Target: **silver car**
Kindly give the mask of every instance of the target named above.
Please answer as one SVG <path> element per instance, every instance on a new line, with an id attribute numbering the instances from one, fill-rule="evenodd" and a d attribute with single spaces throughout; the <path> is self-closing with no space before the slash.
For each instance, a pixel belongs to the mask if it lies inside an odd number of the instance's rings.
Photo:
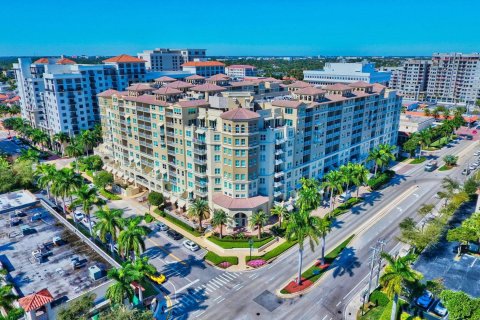
<path id="1" fill-rule="evenodd" d="M 442 317 L 446 316 L 448 312 L 447 308 L 440 302 L 442 301 L 438 301 L 433 311 L 434 311 L 434 313 Z"/>
<path id="2" fill-rule="evenodd" d="M 193 252 L 199 250 L 200 248 L 196 243 L 190 240 L 185 240 L 182 245 L 188 249 Z"/>

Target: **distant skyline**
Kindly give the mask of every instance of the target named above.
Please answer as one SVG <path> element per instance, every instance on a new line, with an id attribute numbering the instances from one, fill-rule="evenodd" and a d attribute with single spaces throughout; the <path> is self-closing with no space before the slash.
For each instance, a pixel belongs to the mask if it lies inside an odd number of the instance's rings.
<path id="1" fill-rule="evenodd" d="M 313 55 L 370 56 L 430 55 L 434 52 L 461 52 L 468 53 L 480 51 L 480 24 L 478 20 L 480 2 L 463 0 L 451 1 L 444 0 L 364 1 L 347 0 L 341 1 L 302 0 L 294 2 L 285 0 L 243 1 L 229 2 L 217 0 L 205 1 L 148 1 L 137 2 L 118 0 L 114 2 L 103 0 L 75 2 L 41 1 L 24 0 L 2 2 L 3 20 L 2 35 L 0 39 L 0 56 L 83 55 L 114 55 L 125 53 L 134 55 L 138 52 L 159 47 L 172 48 L 206 48 L 208 55 L 296 56 Z"/>

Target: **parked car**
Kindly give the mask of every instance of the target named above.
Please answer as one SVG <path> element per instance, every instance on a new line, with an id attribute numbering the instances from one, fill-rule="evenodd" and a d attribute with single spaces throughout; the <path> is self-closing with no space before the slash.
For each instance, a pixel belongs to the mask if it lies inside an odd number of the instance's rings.
<path id="1" fill-rule="evenodd" d="M 190 240 L 185 240 L 182 245 L 188 249 L 193 252 L 199 250 L 200 248 L 196 243 Z"/>
<path id="2" fill-rule="evenodd" d="M 82 262 L 78 257 L 72 257 L 70 261 L 73 268 L 74 269 L 76 269 L 81 268 L 84 264 L 83 260 Z"/>
<path id="3" fill-rule="evenodd" d="M 474 154 L 474 156 L 479 156 L 480 155 L 480 151 L 476 151 Z"/>
<path id="4" fill-rule="evenodd" d="M 442 317 L 446 316 L 448 312 L 447 308 L 440 302 L 442 301 L 438 301 L 433 311 L 436 314 Z"/>
<path id="5" fill-rule="evenodd" d="M 31 218 L 32 223 L 34 221 L 40 220 L 42 219 L 44 215 L 43 212 L 39 212 L 34 214 L 33 215 Z"/>
<path id="6" fill-rule="evenodd" d="M 340 195 L 338 200 L 340 203 L 344 203 L 345 202 L 351 198 L 351 194 L 346 192 L 345 192 Z"/>
<path id="7" fill-rule="evenodd" d="M 183 236 L 179 233 L 176 231 L 172 229 L 171 229 L 167 231 L 167 236 L 168 236 L 173 239 L 175 240 L 179 240 L 183 238 Z"/>
<path id="8" fill-rule="evenodd" d="M 161 231 L 165 231 L 169 230 L 169 227 L 165 224 L 161 222 L 160 222 L 156 224 L 156 228 Z"/>
<path id="9" fill-rule="evenodd" d="M 434 171 L 437 167 L 437 162 L 435 160 L 432 160 L 428 161 L 425 165 L 424 170 L 428 172 L 430 172 Z"/>
<path id="10" fill-rule="evenodd" d="M 166 280 L 166 276 L 163 274 L 156 272 L 155 274 L 151 275 L 149 275 L 149 278 L 153 281 L 158 284 L 161 284 L 165 282 Z"/>
<path id="11" fill-rule="evenodd" d="M 476 165 L 475 167 L 472 163 L 472 165 L 470 165 L 468 169 L 471 171 L 475 170 L 476 169 Z"/>
<path id="12" fill-rule="evenodd" d="M 431 305 L 434 299 L 433 300 L 433 295 L 432 293 L 428 291 L 423 291 L 425 292 L 421 296 L 417 298 L 416 303 L 419 306 L 426 309 Z"/>
<path id="13" fill-rule="evenodd" d="M 80 221 L 84 219 L 84 214 L 79 212 L 75 212 L 74 215 L 76 221 Z"/>
<path id="14" fill-rule="evenodd" d="M 470 173 L 470 169 L 469 168 L 465 168 L 462 172 L 462 175 L 469 175 Z"/>

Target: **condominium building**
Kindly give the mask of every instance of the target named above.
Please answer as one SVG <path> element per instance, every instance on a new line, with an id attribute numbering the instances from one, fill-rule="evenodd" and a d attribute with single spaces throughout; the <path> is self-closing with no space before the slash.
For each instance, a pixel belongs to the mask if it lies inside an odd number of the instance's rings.
<path id="1" fill-rule="evenodd" d="M 99 109 L 96 95 L 110 88 L 124 90 L 131 82 L 145 81 L 145 64 L 143 60 L 126 55 L 122 55 L 105 60 L 104 64 L 92 65 L 77 64 L 74 60 L 63 58 L 58 59 L 42 58 L 33 62 L 28 58 L 19 58 L 18 63 L 14 64 L 19 93 L 21 100 L 21 107 L 22 117 L 28 120 L 33 127 L 40 128 L 51 134 L 62 132 L 75 134 L 84 129 L 88 129 L 100 121 Z"/>
<path id="2" fill-rule="evenodd" d="M 447 54 L 437 53 L 432 55 L 432 58 L 427 88 L 427 101 L 436 101 L 450 103 L 464 103 L 468 105 L 474 104 L 476 100 L 480 99 L 480 53 L 474 53 L 470 54 L 454 53 Z"/>
<path id="3" fill-rule="evenodd" d="M 244 81 L 242 86 L 230 81 L 229 86 L 215 84 L 208 82 L 183 89 L 171 87 L 172 81 L 159 88 L 142 85 L 129 87 L 127 91 L 108 90 L 98 95 L 105 142 L 95 151 L 104 157 L 107 171 L 113 172 L 117 178 L 141 188 L 161 192 L 177 207 L 186 208 L 196 197 L 208 200 L 210 207 L 225 210 L 232 219 L 231 227 L 246 227 L 251 214 L 261 209 L 268 210 L 275 204 L 284 204 L 290 210 L 302 177 L 321 178 L 326 172 L 350 161 L 364 162 L 373 148 L 382 143 L 396 144 L 401 106 L 401 96 L 381 85 L 358 82 L 347 85 L 337 84 L 320 89 L 309 86 L 283 92 L 283 98 L 262 103 L 255 99 L 255 89 L 269 87 L 275 80 Z"/>
<path id="4" fill-rule="evenodd" d="M 425 60 L 415 60 L 411 59 L 404 62 L 401 67 L 391 68 L 391 78 L 389 82 L 389 87 L 396 90 L 403 95 L 404 99 L 413 100 L 424 100 L 425 95 L 427 88 L 428 78 L 430 69 L 431 61 Z"/>
<path id="5" fill-rule="evenodd" d="M 312 84 L 321 85 L 325 85 L 338 83 L 342 83 L 346 84 L 361 81 L 369 83 L 378 83 L 386 85 L 390 79 L 390 72 L 380 72 L 375 70 L 375 64 L 366 62 L 352 63 L 342 63 L 326 63 L 323 70 L 306 70 L 303 72 L 304 76 L 304 81 Z"/>
<path id="6" fill-rule="evenodd" d="M 157 48 L 153 50 L 146 50 L 141 53 L 137 54 L 138 58 L 144 60 L 147 70 L 156 71 L 177 71 L 182 70 L 181 66 L 184 63 L 196 60 L 196 59 L 201 60 L 206 58 L 206 49 L 173 49 Z"/>
<path id="7" fill-rule="evenodd" d="M 194 74 L 205 77 L 209 77 L 218 74 L 225 74 L 225 64 L 217 61 L 190 61 L 182 64 L 182 70 Z"/>
<path id="8" fill-rule="evenodd" d="M 238 79 L 242 79 L 246 77 L 256 77 L 257 75 L 257 69 L 255 66 L 247 65 L 231 65 L 226 67 L 226 74 L 230 77 Z"/>

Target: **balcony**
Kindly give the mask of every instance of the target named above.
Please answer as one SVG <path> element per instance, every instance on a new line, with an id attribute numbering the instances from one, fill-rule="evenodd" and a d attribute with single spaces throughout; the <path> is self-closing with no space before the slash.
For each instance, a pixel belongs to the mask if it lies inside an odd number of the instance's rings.
<path id="1" fill-rule="evenodd" d="M 205 171 L 196 171 L 195 170 L 194 175 L 198 177 L 203 178 L 207 176 L 207 172 Z"/>
<path id="2" fill-rule="evenodd" d="M 177 175 L 176 171 L 174 170 L 169 170 L 169 176 L 172 177 L 176 177 Z"/>
<path id="3" fill-rule="evenodd" d="M 144 125 L 138 124 L 138 128 L 140 128 L 146 130 L 151 131 L 151 127 L 152 128 L 150 125 L 146 126 L 148 125 Z"/>
<path id="4" fill-rule="evenodd" d="M 207 143 L 203 140 L 197 139 L 195 139 L 192 141 L 196 144 L 200 145 L 204 145 Z"/>
<path id="5" fill-rule="evenodd" d="M 275 188 L 278 188 L 283 186 L 283 183 L 281 182 L 275 182 L 274 185 Z"/>
<path id="6" fill-rule="evenodd" d="M 201 180 L 199 181 L 195 181 L 195 183 L 198 187 L 202 188 L 207 186 L 208 185 L 208 181 L 206 180 Z"/>
<path id="7" fill-rule="evenodd" d="M 201 197 L 205 197 L 208 196 L 208 190 L 204 189 L 206 190 L 199 189 L 195 189 L 195 193 Z"/>
<path id="8" fill-rule="evenodd" d="M 282 196 L 283 193 L 279 191 L 275 191 L 277 192 L 273 192 L 275 193 L 273 194 L 275 198 Z"/>
<path id="9" fill-rule="evenodd" d="M 279 178 L 283 176 L 284 176 L 284 172 L 282 170 L 281 172 L 277 172 L 274 174 L 274 178 Z"/>
<path id="10" fill-rule="evenodd" d="M 277 139 L 275 140 L 275 144 L 280 145 L 278 144 L 282 144 L 286 142 L 286 140 L 282 138 L 283 139 Z"/>
<path id="11" fill-rule="evenodd" d="M 199 155 L 205 155 L 207 154 L 207 150 L 206 149 L 194 148 L 194 153 L 198 154 Z"/>
<path id="12" fill-rule="evenodd" d="M 283 160 L 279 159 L 276 159 L 278 160 L 275 160 L 275 165 L 279 165 L 283 164 Z"/>
<path id="13" fill-rule="evenodd" d="M 166 135 L 169 137 L 175 138 L 173 137 L 175 137 L 175 133 L 172 131 L 166 131 Z"/>
<path id="14" fill-rule="evenodd" d="M 207 164 L 207 160 L 206 158 L 204 159 L 194 158 L 194 163 L 198 164 L 199 165 L 205 165 Z"/>
<path id="15" fill-rule="evenodd" d="M 283 150 L 279 149 L 275 151 L 275 155 L 282 155 L 284 153 Z"/>

